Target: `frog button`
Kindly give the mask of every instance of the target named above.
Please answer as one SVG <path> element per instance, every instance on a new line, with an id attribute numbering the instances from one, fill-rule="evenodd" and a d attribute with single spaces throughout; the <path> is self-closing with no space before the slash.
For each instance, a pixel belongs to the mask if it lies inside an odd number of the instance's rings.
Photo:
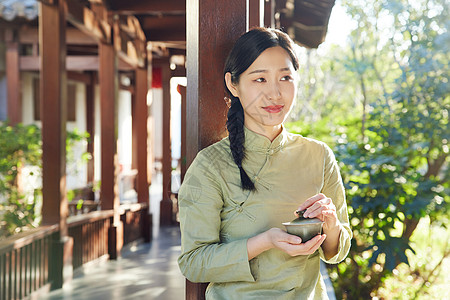
<path id="1" fill-rule="evenodd" d="M 244 209 L 240 206 L 238 206 L 236 207 L 238 212 L 242 212 L 243 210 Z"/>
<path id="2" fill-rule="evenodd" d="M 254 176 L 254 181 L 257 182 L 258 182 L 260 178 L 258 176 Z"/>
<path id="3" fill-rule="evenodd" d="M 269 149 L 267 152 L 268 155 L 273 155 L 274 151 L 273 149 Z"/>

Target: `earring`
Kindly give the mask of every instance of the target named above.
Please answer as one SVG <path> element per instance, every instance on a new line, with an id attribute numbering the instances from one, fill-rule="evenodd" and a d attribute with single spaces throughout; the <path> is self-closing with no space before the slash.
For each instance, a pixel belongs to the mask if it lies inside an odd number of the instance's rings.
<path id="1" fill-rule="evenodd" d="M 224 100 L 226 104 L 228 107 L 229 109 L 231 106 L 231 99 L 227 97 L 224 97 Z"/>

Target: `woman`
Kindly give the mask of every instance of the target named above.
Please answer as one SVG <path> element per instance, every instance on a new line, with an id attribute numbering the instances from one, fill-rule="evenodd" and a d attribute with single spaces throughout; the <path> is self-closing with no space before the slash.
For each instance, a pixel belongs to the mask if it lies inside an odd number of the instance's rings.
<path id="1" fill-rule="evenodd" d="M 298 62 L 290 38 L 279 30 L 256 28 L 246 33 L 238 39 L 227 59 L 224 71 L 225 85 L 231 99 L 227 123 L 228 137 L 200 151 L 187 172 L 179 194 L 180 218 L 182 237 L 182 253 L 178 261 L 182 273 L 192 282 L 210 282 L 206 292 L 206 299 L 327 299 L 325 286 L 319 272 L 319 258 L 329 263 L 338 263 L 344 259 L 350 247 L 351 231 L 349 226 L 343 186 L 338 167 L 332 151 L 323 143 L 286 132 L 283 125 L 296 96 Z M 306 209 L 304 216 L 324 220 L 323 233 L 306 242 L 284 231 L 282 223 L 294 219 L 293 211 Z"/>

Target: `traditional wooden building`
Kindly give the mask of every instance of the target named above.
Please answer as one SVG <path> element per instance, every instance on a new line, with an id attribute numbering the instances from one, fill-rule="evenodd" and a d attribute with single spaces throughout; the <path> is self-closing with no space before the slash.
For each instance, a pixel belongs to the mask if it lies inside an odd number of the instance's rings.
<path id="1" fill-rule="evenodd" d="M 152 153 L 151 98 L 148 94 L 152 86 L 152 76 L 162 89 L 162 152 L 163 196 L 160 202 L 160 225 L 173 224 L 176 209 L 170 189 L 172 164 L 170 144 L 170 78 L 174 76 L 187 76 L 187 87 L 178 87 L 182 97 L 182 173 L 186 170 L 198 151 L 225 136 L 226 103 L 222 100 L 224 96 L 222 74 L 224 60 L 234 41 L 252 26 L 281 27 L 300 45 L 314 48 L 323 42 L 334 0 L 233 0 L 227 1 L 205 0 L 152 0 L 148 1 L 122 0 L 10 0 L 0 2 L 0 33 L 4 49 L 3 82 L 0 75 L 0 117 L 7 117 L 12 124 L 23 122 L 30 105 L 34 105 L 34 115 L 39 115 L 43 142 L 43 191 L 42 226 L 34 230 L 0 242 L 0 299 L 8 299 L 27 295 L 43 287 L 60 288 L 75 268 L 100 257 L 116 258 L 124 244 L 140 238 L 150 241 L 152 217 L 149 213 L 149 189 L 153 159 Z M 90 140 L 87 149 L 94 157 L 87 167 L 86 182 L 93 182 L 97 173 L 101 182 L 100 210 L 70 218 L 66 193 L 65 143 L 67 124 L 72 121 L 73 101 L 83 102 L 81 123 L 90 135 L 99 138 Z M 137 204 L 125 206 L 119 203 L 118 181 L 120 170 L 118 162 L 118 118 L 121 98 L 130 98 L 129 116 L 132 120 L 131 147 L 132 151 L 131 169 L 136 171 L 135 186 L 137 194 Z M 205 286 L 187 282 L 187 299 L 202 299 Z M 23 93 L 29 90 L 34 90 L 33 103 Z M 23 84 L 26 79 L 28 83 L 26 89 Z M 121 91 L 128 96 L 120 97 Z"/>

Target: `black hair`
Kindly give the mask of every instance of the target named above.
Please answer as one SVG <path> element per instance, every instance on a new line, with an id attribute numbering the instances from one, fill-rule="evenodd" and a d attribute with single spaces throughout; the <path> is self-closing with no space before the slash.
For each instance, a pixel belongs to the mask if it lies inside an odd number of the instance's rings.
<path id="1" fill-rule="evenodd" d="M 285 32 L 275 29 L 257 27 L 242 35 L 235 43 L 225 63 L 224 73 L 224 79 L 226 73 L 231 73 L 231 82 L 235 84 L 239 83 L 240 75 L 247 70 L 250 66 L 266 49 L 279 46 L 286 50 L 290 57 L 295 70 L 299 68 L 298 59 L 293 48 L 293 42 Z M 226 91 L 231 100 L 231 105 L 228 112 L 226 125 L 229 133 L 230 148 L 234 161 L 239 168 L 241 181 L 241 188 L 245 190 L 256 191 L 255 185 L 243 168 L 242 163 L 245 157 L 245 153 L 244 142 L 245 138 L 244 131 L 244 111 L 239 98 L 234 96 L 227 87 L 225 79 L 224 81 Z"/>

